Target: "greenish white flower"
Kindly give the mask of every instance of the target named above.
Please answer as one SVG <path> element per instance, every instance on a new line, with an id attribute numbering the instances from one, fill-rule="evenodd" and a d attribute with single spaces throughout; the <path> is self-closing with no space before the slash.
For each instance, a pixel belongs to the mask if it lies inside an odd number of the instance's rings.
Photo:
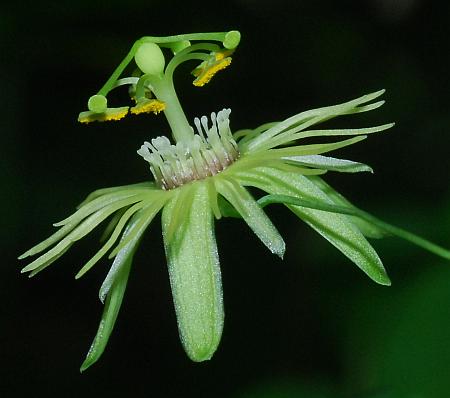
<path id="1" fill-rule="evenodd" d="M 255 129 L 235 130 L 231 127 L 229 108 L 194 120 L 193 125 L 188 123 L 176 96 L 172 80 L 173 70 L 184 61 L 196 60 L 202 61 L 194 71 L 194 86 L 204 86 L 216 72 L 231 64 L 230 56 L 239 42 L 240 33 L 234 31 L 226 33 L 211 33 L 140 39 L 101 90 L 89 100 L 89 110 L 80 116 L 80 121 L 107 120 L 108 111 L 106 96 L 115 87 L 127 84 L 134 99 L 144 110 L 131 113 L 154 111 L 153 105 L 164 112 L 171 128 L 173 140 L 163 135 L 144 143 L 138 152 L 149 164 L 153 180 L 137 184 L 101 189 L 90 194 L 74 214 L 56 224 L 58 231 L 22 255 L 21 258 L 41 254 L 22 270 L 32 276 L 49 266 L 71 247 L 105 220 L 109 219 L 102 248 L 76 273 L 78 279 L 107 254 L 114 260 L 98 294 L 105 307 L 99 329 L 82 368 L 86 369 L 100 357 L 111 333 L 120 308 L 133 258 L 143 234 L 153 219 L 161 213 L 163 238 L 180 337 L 187 355 L 196 362 L 210 359 L 220 343 L 224 319 L 223 299 L 219 259 L 213 224 L 223 216 L 241 217 L 270 251 L 281 258 L 285 253 L 285 242 L 262 208 L 269 203 L 281 203 L 333 245 L 377 283 L 389 286 L 390 282 L 380 258 L 365 237 L 381 237 L 387 233 L 403 237 L 443 257 L 450 258 L 450 252 L 423 239 L 380 221 L 355 207 L 326 183 L 320 176 L 329 171 L 353 173 L 371 171 L 370 167 L 362 163 L 331 157 L 325 154 L 362 141 L 369 135 L 392 127 L 392 123 L 357 129 L 319 129 L 316 125 L 336 117 L 371 111 L 381 106 L 383 90 L 337 105 L 305 111 L 279 122 L 267 123 Z M 129 77 L 119 78 L 134 56 L 141 73 Z M 268 194 L 256 200 L 248 190 L 253 186 Z M 208 42 L 190 43 L 196 40 L 220 41 L 223 47 Z M 174 55 L 168 63 L 161 47 Z M 311 143 L 311 139 L 319 137 L 322 143 Z M 323 144 L 323 137 L 331 139 Z"/>

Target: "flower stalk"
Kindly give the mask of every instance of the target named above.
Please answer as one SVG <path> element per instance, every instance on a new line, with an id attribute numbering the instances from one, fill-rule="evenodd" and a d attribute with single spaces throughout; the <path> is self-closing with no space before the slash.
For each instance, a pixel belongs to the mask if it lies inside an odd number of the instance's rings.
<path id="1" fill-rule="evenodd" d="M 151 85 L 153 92 L 158 100 L 162 101 L 165 105 L 164 114 L 169 124 L 172 134 L 172 136 L 175 142 L 190 142 L 193 138 L 193 132 L 190 126 L 176 94 L 175 89 L 171 80 L 166 78 L 152 81 L 152 85 Z"/>

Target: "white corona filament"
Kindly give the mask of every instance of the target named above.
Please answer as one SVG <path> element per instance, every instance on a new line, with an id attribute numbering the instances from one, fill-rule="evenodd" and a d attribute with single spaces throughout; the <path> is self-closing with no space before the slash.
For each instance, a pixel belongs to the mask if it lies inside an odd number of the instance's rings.
<path id="1" fill-rule="evenodd" d="M 239 150 L 230 130 L 229 121 L 230 109 L 225 109 L 217 113 L 211 113 L 212 128 L 209 127 L 208 117 L 194 118 L 194 123 L 198 133 L 190 142 L 179 142 L 173 146 L 167 137 L 161 136 L 151 140 L 151 143 L 145 141 L 137 153 L 150 163 L 150 169 L 156 181 L 162 189 L 169 190 L 175 188 L 194 180 L 199 180 L 216 174 L 222 171 L 235 161 L 239 156 Z"/>

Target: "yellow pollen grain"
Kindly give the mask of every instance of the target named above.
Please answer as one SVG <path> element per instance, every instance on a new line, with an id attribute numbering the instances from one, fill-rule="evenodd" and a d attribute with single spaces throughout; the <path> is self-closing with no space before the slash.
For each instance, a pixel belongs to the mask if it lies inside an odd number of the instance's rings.
<path id="1" fill-rule="evenodd" d="M 88 123 L 96 121 L 101 121 L 99 122 L 108 121 L 117 121 L 123 118 L 127 115 L 128 111 L 128 108 L 124 109 L 121 109 L 120 111 L 108 113 L 101 113 L 97 114 L 89 112 L 84 112 L 79 115 L 78 120 L 81 123 Z"/>
<path id="2" fill-rule="evenodd" d="M 119 120 L 123 118 L 127 115 L 128 111 L 128 109 L 116 113 L 110 114 L 105 115 L 105 121 L 115 121 Z"/>
<path id="3" fill-rule="evenodd" d="M 201 87 L 208 83 L 215 74 L 219 71 L 224 69 L 230 65 L 231 63 L 231 58 L 223 58 L 218 62 L 214 64 L 210 67 L 204 70 L 193 82 L 194 86 Z"/>
<path id="4" fill-rule="evenodd" d="M 137 115 L 137 114 L 154 112 L 152 113 L 157 114 L 165 109 L 166 107 L 165 103 L 161 101 L 157 100 L 150 100 L 139 104 L 139 103 L 135 106 L 131 108 L 131 113 Z"/>
<path id="5" fill-rule="evenodd" d="M 233 53 L 233 51 L 226 50 L 222 50 L 214 53 L 215 59 L 217 61 L 219 61 L 227 57 Z"/>

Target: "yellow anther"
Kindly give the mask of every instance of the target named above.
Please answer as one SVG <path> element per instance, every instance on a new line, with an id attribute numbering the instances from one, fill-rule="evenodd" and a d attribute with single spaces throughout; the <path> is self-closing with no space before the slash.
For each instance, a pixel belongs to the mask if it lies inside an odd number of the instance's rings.
<path id="1" fill-rule="evenodd" d="M 203 64 L 198 68 L 193 71 L 193 73 L 196 78 L 193 83 L 194 85 L 199 87 L 203 86 L 208 83 L 215 74 L 219 71 L 224 69 L 231 64 L 231 57 L 224 58 L 224 55 L 221 53 L 216 53 L 214 57 L 216 61 L 211 64 L 208 61 L 204 66 Z"/>
<path id="2" fill-rule="evenodd" d="M 104 112 L 100 113 L 96 113 L 89 111 L 81 112 L 78 117 L 78 121 L 82 123 L 89 123 L 95 121 L 115 121 L 119 120 L 123 118 L 127 115 L 128 111 L 128 107 L 121 107 L 117 108 L 109 108 Z"/>
<path id="3" fill-rule="evenodd" d="M 216 61 L 219 61 L 231 55 L 235 51 L 231 50 L 222 49 L 222 50 L 215 52 L 211 53 L 211 55 L 213 55 Z M 208 62 L 210 62 L 209 60 Z"/>
<path id="4" fill-rule="evenodd" d="M 156 99 L 142 99 L 137 102 L 136 106 L 132 107 L 130 110 L 132 114 L 136 114 L 147 113 L 154 112 L 152 113 L 157 114 L 165 109 L 166 107 L 165 103 Z"/>

